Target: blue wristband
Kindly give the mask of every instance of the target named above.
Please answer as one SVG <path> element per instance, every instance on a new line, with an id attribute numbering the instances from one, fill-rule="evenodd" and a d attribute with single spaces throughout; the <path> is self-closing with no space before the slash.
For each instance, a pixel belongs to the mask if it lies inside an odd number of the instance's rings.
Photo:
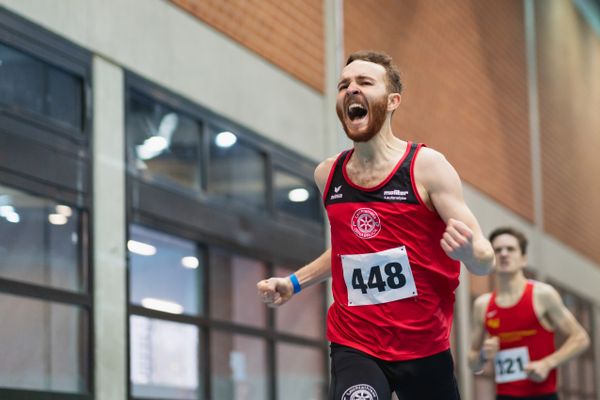
<path id="1" fill-rule="evenodd" d="M 293 274 L 289 276 L 293 286 L 293 293 L 296 294 L 300 292 L 301 291 L 301 287 L 297 277 L 295 274 Z"/>

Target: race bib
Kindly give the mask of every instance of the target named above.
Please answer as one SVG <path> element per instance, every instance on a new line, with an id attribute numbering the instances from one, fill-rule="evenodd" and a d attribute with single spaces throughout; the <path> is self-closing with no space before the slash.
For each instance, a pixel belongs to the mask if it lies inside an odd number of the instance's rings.
<path id="1" fill-rule="evenodd" d="M 495 379 L 496 383 L 504 383 L 527 379 L 527 375 L 525 371 L 525 367 L 529 362 L 529 355 L 527 347 L 519 347 L 500 351 L 496 354 L 494 366 L 495 366 Z"/>
<path id="2" fill-rule="evenodd" d="M 344 277 L 348 293 L 348 306 L 355 306 L 380 304 L 416 296 L 417 292 L 405 246 L 374 253 L 346 255 L 341 256 Z"/>

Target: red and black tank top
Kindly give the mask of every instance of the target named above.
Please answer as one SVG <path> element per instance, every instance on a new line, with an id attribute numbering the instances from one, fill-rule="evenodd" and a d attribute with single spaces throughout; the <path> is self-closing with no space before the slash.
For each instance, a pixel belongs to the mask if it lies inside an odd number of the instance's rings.
<path id="1" fill-rule="evenodd" d="M 534 361 L 542 359 L 555 351 L 554 333 L 546 329 L 540 322 L 535 312 L 533 302 L 533 293 L 536 281 L 528 281 L 523 294 L 518 302 L 513 306 L 505 308 L 496 305 L 496 292 L 492 293 L 485 315 L 485 327 L 490 336 L 498 336 L 500 340 L 500 350 L 494 364 L 497 384 L 497 394 L 511 396 L 535 396 L 549 394 L 556 392 L 556 370 L 552 370 L 544 382 L 537 383 L 522 377 L 524 373 L 519 374 L 529 361 Z M 518 379 L 503 379 L 503 376 L 509 376 L 513 374 Z M 519 359 L 521 353 L 523 359 Z"/>
<path id="2" fill-rule="evenodd" d="M 407 360 L 425 357 L 448 349 L 450 329 L 452 324 L 455 288 L 458 284 L 460 264 L 447 256 L 440 246 L 440 240 L 447 226 L 437 213 L 428 209 L 417 192 L 413 172 L 415 158 L 423 145 L 409 142 L 406 151 L 391 173 L 377 187 L 365 188 L 350 182 L 345 167 L 352 154 L 352 150 L 341 152 L 331 170 L 323 197 L 331 228 L 332 260 L 332 285 L 334 301 L 328 312 L 327 336 L 330 341 L 351 347 L 385 360 Z"/>

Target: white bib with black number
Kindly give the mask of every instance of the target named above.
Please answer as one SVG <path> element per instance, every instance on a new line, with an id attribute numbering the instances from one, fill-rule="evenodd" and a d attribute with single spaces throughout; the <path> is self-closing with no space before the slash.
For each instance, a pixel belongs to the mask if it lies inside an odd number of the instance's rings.
<path id="1" fill-rule="evenodd" d="M 348 306 L 355 306 L 380 304 L 417 296 L 417 290 L 405 246 L 374 253 L 345 255 L 341 255 L 341 259 L 344 277 L 348 293 Z"/>
<path id="2" fill-rule="evenodd" d="M 529 362 L 529 353 L 527 347 L 524 346 L 500 351 L 496 354 L 494 366 L 495 366 L 495 379 L 497 383 L 504 383 L 527 379 L 527 375 L 525 371 L 525 367 Z"/>

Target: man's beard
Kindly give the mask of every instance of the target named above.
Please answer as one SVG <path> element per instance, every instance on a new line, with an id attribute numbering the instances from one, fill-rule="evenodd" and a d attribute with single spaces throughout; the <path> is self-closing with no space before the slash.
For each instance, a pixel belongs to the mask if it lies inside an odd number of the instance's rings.
<path id="1" fill-rule="evenodd" d="M 351 97 L 346 100 L 343 105 L 344 109 L 342 110 L 338 105 L 336 108 L 336 112 L 346 134 L 349 139 L 355 142 L 367 142 L 375 136 L 379 132 L 385 121 L 387 114 L 387 95 L 384 95 L 379 98 L 374 100 L 368 107 L 368 117 L 369 121 L 365 131 L 361 132 L 350 132 L 345 119 L 347 111 L 348 105 L 350 103 Z"/>

